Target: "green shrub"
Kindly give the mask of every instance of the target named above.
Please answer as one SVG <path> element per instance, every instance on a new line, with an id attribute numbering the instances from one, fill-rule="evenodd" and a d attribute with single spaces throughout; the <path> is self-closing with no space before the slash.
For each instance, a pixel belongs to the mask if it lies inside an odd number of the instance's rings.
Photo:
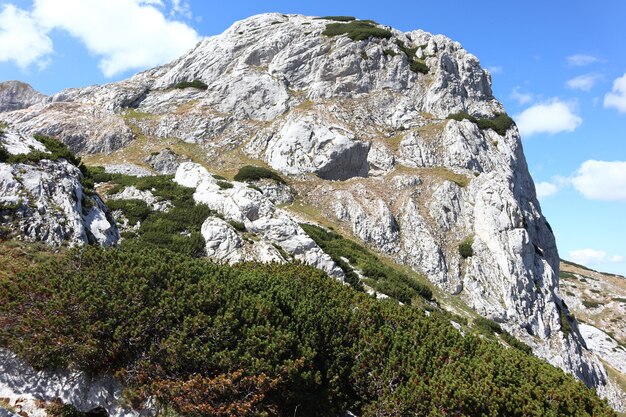
<path id="1" fill-rule="evenodd" d="M 385 56 L 387 56 L 394 57 L 398 55 L 398 53 L 392 49 L 384 49 L 383 52 Z"/>
<path id="2" fill-rule="evenodd" d="M 197 79 L 190 82 L 186 81 L 184 81 L 180 82 L 174 85 L 173 88 L 178 89 L 195 88 L 201 90 L 206 90 L 208 89 L 208 85 L 202 81 Z"/>
<path id="3" fill-rule="evenodd" d="M 480 317 L 474 318 L 474 329 L 480 333 L 488 335 L 495 334 L 502 334 L 503 330 L 499 324 L 492 320 L 486 318 Z"/>
<path id="4" fill-rule="evenodd" d="M 504 341 L 512 347 L 521 351 L 529 355 L 532 355 L 532 348 L 524 343 L 520 341 L 507 332 L 503 331 L 500 336 Z"/>
<path id="5" fill-rule="evenodd" d="M 215 183 L 222 189 L 230 189 L 234 187 L 232 183 L 231 183 L 227 181 L 219 180 Z"/>
<path id="6" fill-rule="evenodd" d="M 217 180 L 224 180 L 224 181 L 228 179 L 224 177 L 224 176 L 216 174 L 213 174 L 212 177 Z"/>
<path id="7" fill-rule="evenodd" d="M 8 127 L 7 123 L 3 122 L 0 122 L 0 137 L 1 137 L 5 136 L 6 132 L 6 131 Z"/>
<path id="8" fill-rule="evenodd" d="M 247 230 L 244 223 L 233 220 L 229 220 L 228 223 L 239 232 L 244 232 Z"/>
<path id="9" fill-rule="evenodd" d="M 120 210 L 126 217 L 131 225 L 135 225 L 138 222 L 144 221 L 150 214 L 152 210 L 150 208 L 143 200 L 135 199 L 129 199 L 127 200 L 108 200 L 107 205 L 110 210 Z"/>
<path id="10" fill-rule="evenodd" d="M 576 279 L 576 276 L 572 273 L 565 271 L 560 270 L 559 273 L 559 277 L 562 279 Z"/>
<path id="11" fill-rule="evenodd" d="M 3 144 L 0 144 L 0 163 L 3 163 L 8 160 L 11 156 L 11 155 L 6 149 Z"/>
<path id="12" fill-rule="evenodd" d="M 349 284 L 358 289 L 362 288 L 358 277 L 353 268 L 358 269 L 367 278 L 365 282 L 376 290 L 406 304 L 410 304 L 415 297 L 421 297 L 427 300 L 433 300 L 432 291 L 428 286 L 417 281 L 409 276 L 386 265 L 366 247 L 347 239 L 336 233 L 327 231 L 317 226 L 304 223 L 300 225 L 307 234 L 331 257 L 346 274 L 346 280 Z M 342 259 L 346 258 L 353 267 Z"/>
<path id="13" fill-rule="evenodd" d="M 105 168 L 101 166 L 90 166 L 85 168 L 87 173 L 86 176 L 92 179 L 96 183 L 100 183 L 112 181 L 113 175 L 105 172 Z"/>
<path id="14" fill-rule="evenodd" d="M 318 270 L 299 264 L 245 264 L 229 267 L 191 258 L 165 250 L 130 244 L 107 250 L 94 247 L 75 249 L 15 276 L 0 278 L 0 346 L 16 353 L 37 368 L 71 367 L 95 374 L 117 374 L 134 398 L 153 398 L 159 407 L 184 417 L 225 416 L 293 416 L 296 409 L 301 417 L 341 415 L 346 409 L 365 417 L 384 415 L 533 416 L 616 416 L 606 403 L 579 381 L 539 359 L 515 349 L 504 349 L 498 342 L 462 334 L 451 326 L 447 315 L 434 311 L 428 316 L 421 310 L 374 299 L 335 282 Z M 70 409 L 62 417 L 76 417 Z"/>
<path id="15" fill-rule="evenodd" d="M 417 58 L 416 54 L 418 48 L 416 47 L 410 48 L 405 45 L 403 41 L 399 40 L 396 40 L 396 43 L 400 49 L 407 57 L 411 71 L 418 73 L 426 74 L 430 71 L 424 60 Z"/>
<path id="16" fill-rule="evenodd" d="M 329 20 L 341 22 L 346 22 L 355 21 L 356 19 L 355 17 L 349 16 L 326 16 L 324 17 L 319 17 L 315 19 L 318 20 Z"/>
<path id="17" fill-rule="evenodd" d="M 586 308 L 592 309 L 597 308 L 604 305 L 603 303 L 591 300 L 585 299 L 584 300 L 583 298 L 582 303 Z"/>
<path id="18" fill-rule="evenodd" d="M 392 33 L 388 30 L 376 26 L 376 24 L 370 21 L 351 21 L 348 23 L 332 23 L 328 24 L 322 34 L 329 37 L 339 36 L 346 34 L 351 40 L 356 41 L 365 40 L 371 38 L 375 38 L 388 39 L 392 37 Z"/>
<path id="19" fill-rule="evenodd" d="M 478 125 L 479 128 L 484 130 L 488 129 L 492 129 L 501 136 L 504 136 L 508 130 L 514 123 L 513 119 L 509 117 L 506 113 L 497 113 L 493 119 L 481 118 L 479 119 L 464 112 L 457 113 L 451 114 L 447 118 L 458 121 L 467 120 Z"/>
<path id="20" fill-rule="evenodd" d="M 570 319 L 564 309 L 560 308 L 559 309 L 561 326 L 561 330 L 566 336 L 570 333 L 571 329 Z"/>
<path id="21" fill-rule="evenodd" d="M 275 171 L 262 167 L 246 165 L 239 169 L 238 173 L 234 176 L 234 180 L 242 182 L 249 181 L 257 181 L 261 179 L 271 179 L 282 184 L 286 184 L 286 181 L 278 174 Z"/>
<path id="22" fill-rule="evenodd" d="M 466 259 L 473 256 L 474 252 L 473 251 L 473 239 L 472 237 L 468 237 L 458 245 L 458 249 L 460 256 L 464 259 Z"/>

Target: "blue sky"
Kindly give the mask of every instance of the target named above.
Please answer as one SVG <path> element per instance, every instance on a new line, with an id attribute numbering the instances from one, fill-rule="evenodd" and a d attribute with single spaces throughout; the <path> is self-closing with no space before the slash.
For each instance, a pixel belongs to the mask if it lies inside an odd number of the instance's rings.
<path id="1" fill-rule="evenodd" d="M 523 143 L 530 170 L 538 186 L 542 208 L 556 235 L 561 257 L 586 264 L 595 269 L 626 275 L 626 52 L 626 3 L 622 0 L 589 1 L 569 0 L 508 2 L 491 0 L 437 2 L 433 1 L 352 1 L 266 0 L 262 1 L 108 0 L 1 0 L 0 5 L 0 80 L 19 79 L 48 94 L 67 88 L 105 83 L 125 78 L 140 70 L 166 62 L 180 55 L 203 37 L 220 33 L 235 21 L 259 13 L 272 11 L 316 15 L 350 15 L 370 19 L 404 30 L 420 29 L 449 36 L 479 58 L 483 66 L 492 71 L 494 93 L 516 120 L 523 134 Z"/>

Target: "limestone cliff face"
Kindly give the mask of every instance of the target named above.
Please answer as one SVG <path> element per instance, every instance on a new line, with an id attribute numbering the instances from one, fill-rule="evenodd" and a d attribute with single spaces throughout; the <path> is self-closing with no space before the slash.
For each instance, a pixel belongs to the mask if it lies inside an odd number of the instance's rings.
<path id="1" fill-rule="evenodd" d="M 18 81 L 8 81 L 0 83 L 0 112 L 11 111 L 26 108 L 38 103 L 42 103 L 46 99 L 45 95 L 36 91 L 28 84 Z"/>
<path id="2" fill-rule="evenodd" d="M 37 162 L 15 163 L 0 163 L 0 226 L 4 238 L 13 236 L 27 241 L 42 241 L 51 245 L 95 243 L 105 246 L 115 245 L 119 237 L 115 222 L 104 204 L 98 195 L 86 192 L 81 183 L 82 175 L 79 169 L 64 159 L 56 160 L 43 159 Z M 9 127 L 6 132 L 0 136 L 0 146 L 11 155 L 25 154 L 33 150 L 46 152 L 44 145 L 27 135 Z"/>
<path id="3" fill-rule="evenodd" d="M 268 165 L 291 178 L 301 200 L 316 208 L 324 217 L 344 226 L 370 246 L 425 275 L 439 288 L 462 299 L 481 315 L 492 318 L 533 347 L 536 353 L 602 391 L 607 383 L 605 370 L 589 353 L 558 292 L 559 258 L 553 234 L 541 211 L 523 153 L 519 133 L 515 125 L 500 133 L 467 120 L 447 120 L 450 113 L 465 112 L 477 118 L 493 118 L 505 109 L 492 95 L 490 74 L 458 42 L 418 30 L 404 33 L 387 27 L 390 37 L 354 41 L 346 36 L 329 37 L 322 34 L 331 21 L 296 15 L 266 14 L 239 21 L 221 35 L 208 38 L 178 60 L 118 83 L 64 91 L 27 109 L 1 113 L 0 118 L 28 131 L 56 134 L 74 150 L 88 153 L 121 150 L 138 137 L 159 140 L 167 138 L 198 147 L 206 164 L 211 171 L 230 172 L 251 159 Z M 203 227 L 208 253 L 224 253 L 227 261 L 245 259 L 244 245 L 222 220 L 209 218 Z M 287 217 L 264 201 L 253 199 L 268 215 L 243 218 L 242 203 L 232 210 L 232 218 L 271 236 L 275 224 L 291 224 Z M 225 200 L 206 174 L 201 182 L 188 166 L 177 171 L 177 181 L 198 187 L 197 200 L 205 202 Z M 225 201 L 251 199 L 252 192 L 234 189 Z M 473 256 L 462 258 L 457 247 L 464 241 L 472 242 Z M 174 88 L 179 82 L 201 80 L 207 88 Z M 413 70 L 416 59 L 428 66 L 428 74 Z"/>

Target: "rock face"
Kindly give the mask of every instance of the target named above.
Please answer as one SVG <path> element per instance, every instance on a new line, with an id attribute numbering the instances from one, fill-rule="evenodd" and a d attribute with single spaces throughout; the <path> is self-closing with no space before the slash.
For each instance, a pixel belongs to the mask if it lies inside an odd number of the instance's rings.
<path id="1" fill-rule="evenodd" d="M 204 168 L 197 164 L 188 162 L 180 165 L 176 173 L 175 181 L 181 185 L 196 188 L 193 199 L 198 203 L 205 204 L 226 219 L 210 218 L 203 224 L 201 232 L 207 243 L 207 255 L 219 261 L 233 263 L 248 260 L 255 260 L 263 262 L 283 262 L 287 260 L 281 254 L 277 247 L 293 258 L 322 270 L 332 277 L 343 279 L 344 273 L 327 254 L 323 252 L 288 213 L 275 207 L 271 200 L 258 191 L 244 183 L 232 182 L 230 188 L 222 188 L 216 179 Z M 232 225 L 225 220 L 241 225 L 250 233 L 257 236 L 258 240 L 251 243 L 245 242 L 235 231 Z"/>
<path id="2" fill-rule="evenodd" d="M 154 407 L 148 404 L 140 411 L 121 406 L 123 386 L 120 382 L 110 377 L 104 377 L 92 378 L 80 372 L 61 371 L 57 372 L 47 371 L 37 371 L 8 351 L 0 349 L 0 398 L 6 399 L 11 407 L 18 411 L 20 416 L 25 414 L 31 417 L 46 417 L 45 405 L 60 399 L 64 404 L 70 404 L 80 411 L 89 412 L 102 407 L 107 413 L 109 417 L 139 417 L 156 415 Z M 18 415 L 6 412 L 7 417 Z"/>
<path id="3" fill-rule="evenodd" d="M 0 83 L 0 112 L 12 111 L 26 108 L 36 104 L 41 103 L 47 98 L 44 94 L 40 93 L 27 84 L 19 81 L 8 81 Z"/>
<path id="4" fill-rule="evenodd" d="M 36 163 L 0 163 L 0 220 L 4 235 L 16 235 L 21 239 L 33 241 L 41 241 L 57 246 L 67 242 L 71 244 L 96 243 L 106 246 L 115 245 L 119 237 L 115 223 L 108 210 L 98 195 L 86 193 L 81 183 L 82 175 L 79 169 L 65 160 L 52 161 L 44 159 Z M 10 129 L 0 141 L 9 154 L 15 155 L 27 153 L 31 148 L 45 152 L 45 147 L 31 137 Z"/>
<path id="5" fill-rule="evenodd" d="M 63 91 L 42 105 L 0 114 L 0 118 L 30 132 L 41 131 L 56 135 L 75 150 L 87 153 L 110 151 L 127 146 L 133 138 L 176 139 L 180 149 L 201 149 L 201 154 L 189 152 L 188 157 L 202 157 L 210 169 L 233 171 L 253 159 L 289 176 L 301 200 L 316 210 L 321 218 L 347 228 L 373 248 L 427 276 L 439 289 L 456 295 L 480 314 L 500 322 L 506 329 L 533 347 L 535 353 L 610 396 L 605 369 L 589 352 L 559 293 L 559 259 L 554 236 L 540 209 L 515 124 L 503 132 L 479 128 L 476 123 L 446 119 L 450 113 L 465 112 L 477 118 L 493 118 L 505 109 L 492 95 L 490 74 L 481 68 L 479 60 L 449 38 L 420 31 L 402 32 L 389 28 L 390 37 L 353 41 L 346 36 L 328 37 L 322 34 L 330 20 L 272 13 L 239 21 L 221 35 L 208 38 L 178 60 L 117 83 Z M 337 276 L 341 271 L 313 246 L 289 214 L 289 206 L 281 210 L 259 192 L 239 183 L 222 190 L 205 168 L 185 162 L 176 171 L 176 182 L 196 188 L 195 200 L 209 205 L 227 220 L 209 219 L 202 228 L 209 254 L 228 262 L 254 257 L 257 249 L 270 259 L 281 256 L 242 239 L 227 221 L 242 223 L 247 230 L 295 257 Z M 181 81 L 201 80 L 207 89 L 173 88 Z M 421 59 L 428 68 L 427 74 L 411 70 L 413 59 Z M 461 256 L 459 243 L 471 244 L 471 256 Z"/>

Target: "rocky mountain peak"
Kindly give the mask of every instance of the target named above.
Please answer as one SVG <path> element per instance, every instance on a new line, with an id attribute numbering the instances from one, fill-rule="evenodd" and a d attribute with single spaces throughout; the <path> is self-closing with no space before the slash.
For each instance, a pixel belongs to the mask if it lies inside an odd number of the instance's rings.
<path id="1" fill-rule="evenodd" d="M 26 108 L 36 104 L 41 103 L 46 99 L 45 95 L 35 90 L 30 85 L 19 81 L 13 80 L 0 83 L 0 112 L 16 110 Z"/>
<path id="2" fill-rule="evenodd" d="M 196 164 L 184 163 L 176 170 L 176 182 L 197 189 L 194 198 L 271 242 L 337 277 L 344 276 L 317 246 L 307 240 L 298 224 L 302 219 L 335 228 L 359 240 L 382 255 L 427 277 L 450 300 L 459 300 L 481 315 L 491 318 L 532 347 L 535 353 L 607 394 L 607 378 L 601 364 L 587 351 L 574 319 L 559 296 L 559 258 L 554 236 L 541 212 L 516 126 L 492 94 L 490 73 L 480 66 L 479 60 L 447 37 L 420 31 L 402 32 L 375 22 L 344 17 L 320 18 L 270 13 L 239 21 L 220 35 L 206 38 L 182 58 L 116 83 L 62 91 L 37 106 L 1 113 L 0 119 L 10 123 L 26 135 L 41 133 L 56 136 L 91 164 L 154 164 L 154 158 L 167 159 L 167 173 L 187 157 Z M 219 185 L 210 173 L 232 178 L 244 164 L 268 167 L 284 175 L 298 196 L 275 207 L 273 202 L 242 184 Z M 228 261 L 246 260 L 258 245 L 243 241 L 226 221 L 210 217 L 202 227 L 208 254 L 228 254 Z M 275 252 L 266 244 L 263 253 Z M 266 259 L 280 259 L 280 252 Z"/>

